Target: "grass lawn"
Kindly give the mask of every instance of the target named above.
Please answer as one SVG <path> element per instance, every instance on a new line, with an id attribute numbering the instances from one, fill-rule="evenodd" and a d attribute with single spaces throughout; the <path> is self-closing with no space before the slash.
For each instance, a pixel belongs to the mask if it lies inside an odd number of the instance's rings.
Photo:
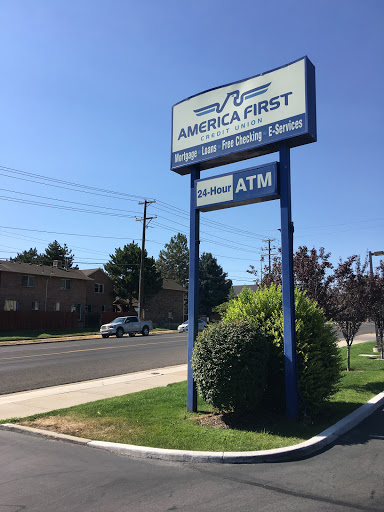
<path id="1" fill-rule="evenodd" d="M 91 439 L 165 448 L 218 451 L 237 451 L 269 449 L 291 445 L 301 442 L 324 430 L 374 396 L 384 390 L 384 361 L 362 356 L 358 354 L 372 354 L 373 342 L 351 346 L 351 367 L 353 371 L 344 373 L 340 389 L 324 407 L 314 423 L 308 425 L 301 421 L 293 422 L 287 420 L 282 416 L 261 411 L 253 419 L 252 423 L 245 423 L 234 426 L 229 423 L 219 426 L 227 428 L 215 428 L 210 420 L 208 427 L 204 422 L 208 417 L 212 420 L 212 409 L 199 398 L 198 413 L 186 413 L 186 386 L 185 382 L 105 400 L 98 401 L 31 417 L 27 419 L 12 421 L 41 428 L 53 430 Z M 346 361 L 346 349 L 342 348 L 343 357 Z"/>

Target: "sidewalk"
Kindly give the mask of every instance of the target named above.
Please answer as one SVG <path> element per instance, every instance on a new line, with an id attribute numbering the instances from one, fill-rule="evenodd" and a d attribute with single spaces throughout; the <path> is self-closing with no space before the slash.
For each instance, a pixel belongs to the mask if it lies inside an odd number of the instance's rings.
<path id="1" fill-rule="evenodd" d="M 167 385 L 171 383 L 185 381 L 187 377 L 187 364 L 145 371 L 75 383 L 10 394 L 0 396 L 0 420 L 27 416 L 73 406 L 106 398 L 110 398 L 148 389 Z"/>
<path id="2" fill-rule="evenodd" d="M 371 341 L 375 341 L 376 337 L 375 338 L 375 333 L 371 334 L 372 333 L 365 333 L 367 334 L 356 335 L 353 341 L 353 345 L 357 344 Z M 347 345 L 345 339 L 340 339 L 339 337 L 338 347 L 343 347 Z"/>

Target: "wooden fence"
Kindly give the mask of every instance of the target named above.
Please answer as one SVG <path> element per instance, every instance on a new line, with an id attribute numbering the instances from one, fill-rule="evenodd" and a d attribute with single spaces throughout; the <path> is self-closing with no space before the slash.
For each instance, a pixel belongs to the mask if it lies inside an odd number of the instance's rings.
<path id="1" fill-rule="evenodd" d="M 74 329 L 78 328 L 78 313 L 74 312 L 54 312 L 32 311 L 0 311 L 0 331 L 40 330 L 41 329 L 51 330 Z"/>

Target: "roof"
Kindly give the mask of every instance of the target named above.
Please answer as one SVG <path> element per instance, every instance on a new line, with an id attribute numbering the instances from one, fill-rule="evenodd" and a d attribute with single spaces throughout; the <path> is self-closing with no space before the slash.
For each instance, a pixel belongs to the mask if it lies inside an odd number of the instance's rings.
<path id="1" fill-rule="evenodd" d="M 5 272 L 18 273 L 26 275 L 37 275 L 70 279 L 89 280 L 93 280 L 86 276 L 81 270 L 75 269 L 67 269 L 44 265 L 39 265 L 27 263 L 7 261 L 0 261 L 0 271 Z"/>
<path id="2" fill-rule="evenodd" d="M 97 272 L 97 271 L 101 271 L 106 275 L 107 275 L 105 271 L 102 268 L 98 267 L 100 268 L 88 269 L 82 269 L 81 272 L 82 272 L 87 276 L 89 276 Z"/>
<path id="3" fill-rule="evenodd" d="M 188 290 L 182 286 L 175 281 L 171 279 L 163 279 L 163 281 L 162 288 L 168 290 L 180 291 L 185 292 Z"/>
<path id="4" fill-rule="evenodd" d="M 238 296 L 244 288 L 247 288 L 253 291 L 256 291 L 257 289 L 257 285 L 248 285 L 243 284 L 245 285 L 235 285 L 234 284 L 233 289 L 235 296 Z"/>

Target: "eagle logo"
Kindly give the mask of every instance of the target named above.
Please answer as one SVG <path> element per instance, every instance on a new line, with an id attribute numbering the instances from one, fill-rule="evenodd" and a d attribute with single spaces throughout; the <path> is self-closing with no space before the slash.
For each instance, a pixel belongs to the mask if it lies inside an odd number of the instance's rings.
<path id="1" fill-rule="evenodd" d="M 205 115 L 212 112 L 221 113 L 224 109 L 231 97 L 233 100 L 233 104 L 238 108 L 244 101 L 256 96 L 266 93 L 271 83 L 271 82 L 264 85 L 250 90 L 240 95 L 240 91 L 236 90 L 228 93 L 224 101 L 221 106 L 217 102 L 195 110 L 194 111 L 197 116 Z"/>

